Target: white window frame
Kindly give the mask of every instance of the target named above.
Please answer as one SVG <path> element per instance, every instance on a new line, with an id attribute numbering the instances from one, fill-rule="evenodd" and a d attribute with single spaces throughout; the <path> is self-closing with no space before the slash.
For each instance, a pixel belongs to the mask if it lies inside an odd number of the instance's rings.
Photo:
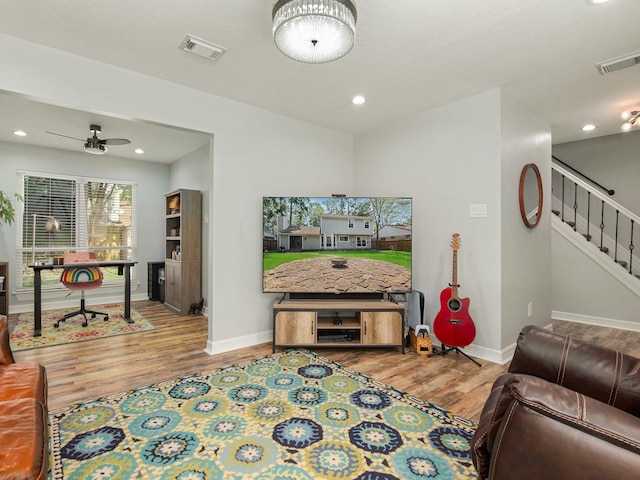
<path id="1" fill-rule="evenodd" d="M 37 177 L 75 181 L 75 245 L 67 245 L 54 247 L 68 251 L 88 251 L 111 250 L 119 249 L 130 252 L 128 260 L 137 259 L 137 182 L 117 179 L 56 174 L 54 173 L 18 170 L 17 175 L 17 190 L 23 198 L 23 202 L 19 203 L 16 213 L 16 226 L 15 279 L 16 292 L 33 291 L 33 286 L 23 284 L 24 272 L 28 269 L 27 265 L 31 263 L 32 238 L 23 238 L 24 223 L 32 220 L 24 218 L 26 197 L 25 196 L 25 177 Z M 86 203 L 84 186 L 90 182 L 96 182 L 131 186 L 131 227 L 128 237 L 129 245 L 117 247 L 96 247 L 90 248 L 87 243 L 87 209 L 82 209 L 77 206 Z M 124 277 L 118 275 L 117 279 L 105 280 L 105 284 L 120 284 L 124 283 Z M 53 285 L 43 283 L 42 290 L 52 290 L 60 288 L 59 284 Z M 131 271 L 131 281 L 137 280 L 136 270 L 134 267 Z M 47 219 L 38 218 L 38 228 L 44 230 L 43 222 Z"/>

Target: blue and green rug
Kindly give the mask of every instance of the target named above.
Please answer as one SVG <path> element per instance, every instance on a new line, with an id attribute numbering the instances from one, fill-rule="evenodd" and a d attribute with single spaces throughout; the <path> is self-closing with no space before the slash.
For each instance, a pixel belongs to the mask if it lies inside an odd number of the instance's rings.
<path id="1" fill-rule="evenodd" d="M 335 479 L 362 480 L 477 479 L 470 457 L 470 443 L 475 427 L 472 422 L 348 369 L 306 350 L 291 350 L 252 361 L 117 394 L 50 412 L 51 434 L 51 479 L 143 479 L 306 480 Z"/>

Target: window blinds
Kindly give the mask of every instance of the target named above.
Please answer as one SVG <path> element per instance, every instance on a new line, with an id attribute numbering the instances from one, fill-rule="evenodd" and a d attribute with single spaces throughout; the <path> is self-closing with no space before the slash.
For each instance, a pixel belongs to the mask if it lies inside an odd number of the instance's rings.
<path id="1" fill-rule="evenodd" d="M 32 285 L 33 270 L 26 267 L 31 263 L 33 251 L 37 262 L 48 263 L 54 257 L 69 251 L 94 251 L 98 260 L 131 260 L 135 255 L 135 214 L 136 184 L 122 181 L 114 182 L 110 180 L 36 173 L 19 172 L 18 187 L 24 198 L 23 215 L 18 218 L 20 237 L 17 244 L 22 246 L 17 249 L 18 287 Z M 47 218 L 53 216 L 63 225 L 58 233 L 49 233 L 46 229 Z M 35 217 L 35 246 L 33 245 L 34 213 Z M 49 282 L 43 278 L 43 284 L 58 282 L 54 278 Z"/>

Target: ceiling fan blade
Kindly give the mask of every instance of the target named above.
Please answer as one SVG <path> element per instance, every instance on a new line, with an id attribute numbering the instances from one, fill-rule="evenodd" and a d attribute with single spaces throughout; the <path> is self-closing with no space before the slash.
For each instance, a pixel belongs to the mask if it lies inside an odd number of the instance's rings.
<path id="1" fill-rule="evenodd" d="M 131 141 L 127 139 L 117 138 L 112 138 L 108 139 L 100 140 L 100 143 L 107 145 L 124 145 L 129 144 L 132 142 Z"/>
<path id="2" fill-rule="evenodd" d="M 86 139 L 82 139 L 65 135 L 57 133 L 46 131 L 45 132 L 45 133 L 63 137 L 81 141 L 84 142 L 85 140 Z"/>

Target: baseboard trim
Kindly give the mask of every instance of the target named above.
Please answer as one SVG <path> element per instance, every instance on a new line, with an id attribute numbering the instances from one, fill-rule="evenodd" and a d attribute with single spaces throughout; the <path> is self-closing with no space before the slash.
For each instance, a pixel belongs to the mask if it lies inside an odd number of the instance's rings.
<path id="1" fill-rule="evenodd" d="M 555 320 L 572 322 L 605 327 L 618 329 L 636 332 L 640 332 L 640 323 L 628 321 L 612 319 L 608 318 L 591 316 L 580 314 L 556 311 L 552 311 L 552 318 Z"/>
<path id="2" fill-rule="evenodd" d="M 204 351 L 210 355 L 222 353 L 242 348 L 250 347 L 269 342 L 272 342 L 273 338 L 273 331 L 265 331 L 247 335 L 214 342 L 208 340 L 206 348 Z"/>

